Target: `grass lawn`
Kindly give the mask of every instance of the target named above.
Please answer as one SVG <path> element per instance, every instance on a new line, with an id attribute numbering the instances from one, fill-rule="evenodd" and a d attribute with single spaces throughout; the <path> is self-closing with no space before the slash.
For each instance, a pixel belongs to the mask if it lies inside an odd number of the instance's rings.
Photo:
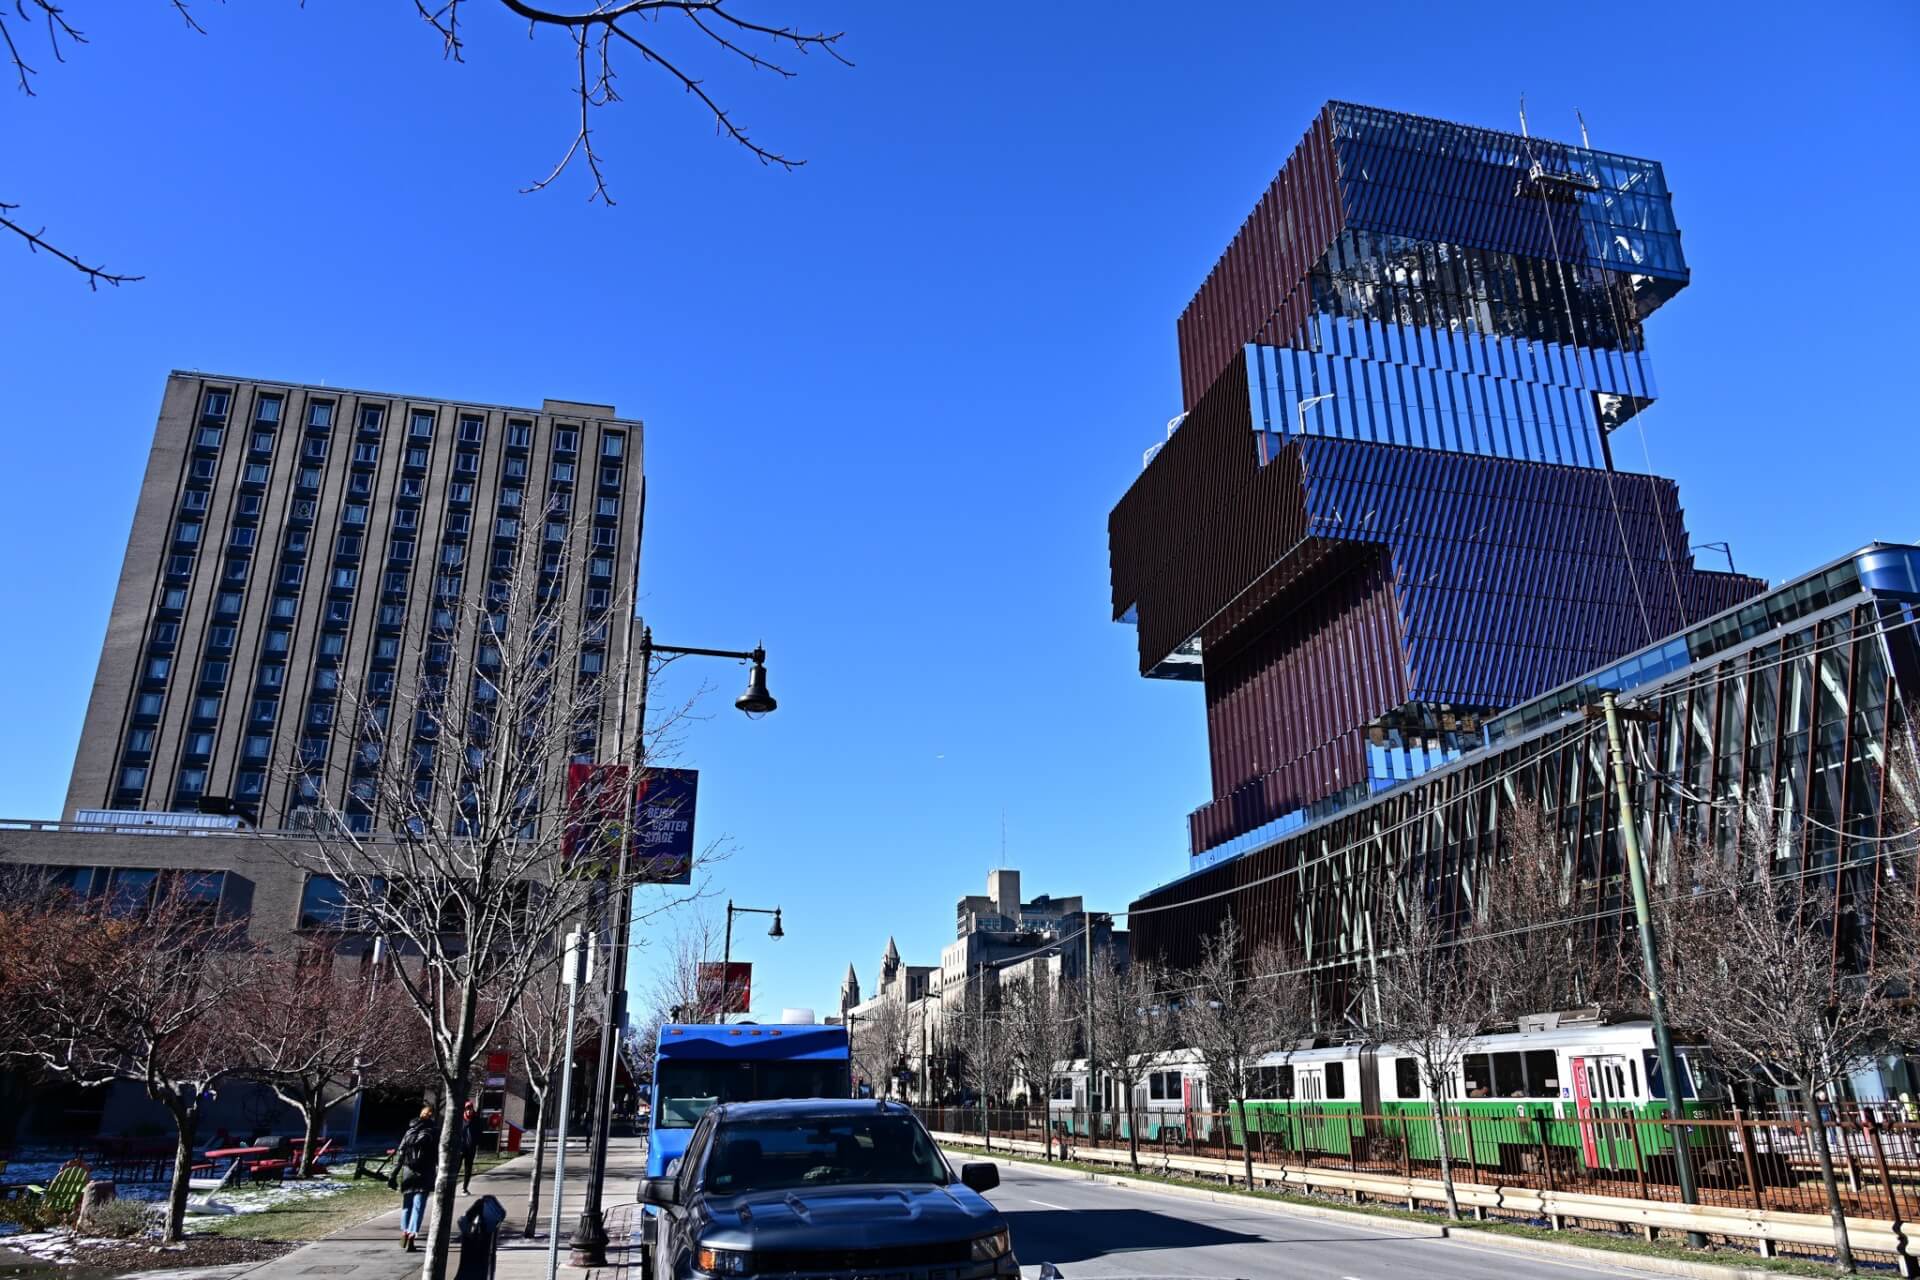
<path id="1" fill-rule="evenodd" d="M 322 1197 L 298 1199 L 257 1212 L 230 1215 L 212 1220 L 201 1233 L 236 1239 L 299 1242 L 322 1238 L 399 1207 L 400 1196 L 380 1179 L 352 1180 L 350 1167 L 338 1179 L 347 1189 Z M 514 1157 L 483 1154 L 475 1158 L 476 1175 Z"/>

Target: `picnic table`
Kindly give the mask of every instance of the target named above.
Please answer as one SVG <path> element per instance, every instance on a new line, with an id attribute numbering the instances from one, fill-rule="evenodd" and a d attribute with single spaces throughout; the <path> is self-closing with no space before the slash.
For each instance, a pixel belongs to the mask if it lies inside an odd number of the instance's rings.
<path id="1" fill-rule="evenodd" d="M 240 1165 L 256 1181 L 282 1178 L 298 1168 L 305 1138 L 291 1140 L 285 1144 L 257 1145 L 209 1149 L 203 1153 L 203 1163 L 194 1166 L 194 1172 L 212 1172 L 218 1160 L 231 1160 Z M 315 1157 L 314 1168 L 322 1168 L 333 1144 L 331 1139 L 325 1139 Z"/>

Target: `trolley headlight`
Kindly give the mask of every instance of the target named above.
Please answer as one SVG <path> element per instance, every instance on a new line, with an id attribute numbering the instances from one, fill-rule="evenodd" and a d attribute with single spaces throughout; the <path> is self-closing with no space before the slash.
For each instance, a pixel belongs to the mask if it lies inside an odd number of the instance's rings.
<path id="1" fill-rule="evenodd" d="M 1003 1228 L 989 1235 L 974 1238 L 971 1243 L 971 1260 L 976 1262 L 993 1261 L 998 1259 L 1011 1251 L 1009 1229 Z"/>
<path id="2" fill-rule="evenodd" d="M 696 1269 L 711 1274 L 729 1276 L 741 1276 L 750 1274 L 752 1269 L 752 1254 L 748 1251 L 703 1247 L 697 1249 L 695 1259 Z"/>

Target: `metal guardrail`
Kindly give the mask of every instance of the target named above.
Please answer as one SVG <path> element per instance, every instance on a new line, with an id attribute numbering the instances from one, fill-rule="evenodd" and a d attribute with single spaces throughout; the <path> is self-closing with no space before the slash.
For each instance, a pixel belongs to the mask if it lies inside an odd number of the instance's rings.
<path id="1" fill-rule="evenodd" d="M 1695 1230 L 1752 1243 L 1766 1256 L 1777 1246 L 1818 1249 L 1832 1246 L 1827 1200 L 1808 1116 L 1784 1114 L 1667 1118 L 1600 1109 L 1585 1117 L 1449 1115 L 1444 1126 L 1456 1192 L 1463 1206 L 1543 1221 L 1556 1229 L 1572 1221 L 1654 1230 Z M 1357 1109 L 1297 1109 L 1248 1115 L 1256 1180 L 1406 1203 L 1443 1201 L 1437 1132 L 1430 1114 L 1361 1115 Z M 1920 1124 L 1854 1109 L 1823 1117 L 1844 1212 L 1858 1227 L 1855 1252 L 1898 1264 L 1902 1274 L 1920 1275 L 1920 1239 L 1908 1254 L 1905 1224 L 1920 1218 Z M 1129 1166 L 1128 1120 L 1123 1114 L 989 1109 L 967 1108 L 926 1108 L 919 1111 L 929 1128 L 955 1142 L 1004 1144 L 1011 1150 Z M 1141 1169 L 1242 1179 L 1247 1157 L 1236 1115 L 1210 1112 L 1159 1112 L 1139 1115 Z M 1673 1154 L 1675 1142 L 1686 1142 L 1699 1192 L 1697 1205 L 1681 1204 Z"/>

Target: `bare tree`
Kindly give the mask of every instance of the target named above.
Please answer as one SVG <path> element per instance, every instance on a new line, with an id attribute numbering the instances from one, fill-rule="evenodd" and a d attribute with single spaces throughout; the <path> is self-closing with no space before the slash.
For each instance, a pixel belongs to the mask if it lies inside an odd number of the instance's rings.
<path id="1" fill-rule="evenodd" d="M 653 1036 L 646 1043 L 656 1040 L 659 1026 L 668 1022 L 709 1023 L 718 1021 L 725 1010 L 736 1008 L 751 994 L 736 980 L 723 974 L 716 980 L 723 949 L 722 926 L 704 912 L 690 912 L 681 918 L 661 950 L 641 999 L 640 1025 L 652 1028 Z"/>
<path id="2" fill-rule="evenodd" d="M 327 1115 L 371 1088 L 428 1082 L 431 1057 L 414 1010 L 379 972 L 359 973 L 357 958 L 340 959 L 329 945 L 300 951 L 256 954 L 254 978 L 236 995 L 233 1011 L 235 1063 L 247 1077 L 262 1082 L 302 1117 L 305 1140 L 298 1173 L 310 1177 Z"/>
<path id="3" fill-rule="evenodd" d="M 1135 1171 L 1139 1170 L 1137 1086 L 1145 1079 L 1157 1055 L 1173 1047 L 1177 1037 L 1174 1017 L 1161 1000 L 1162 983 L 1158 969 L 1139 961 L 1117 971 L 1109 954 L 1095 958 L 1091 987 L 1091 1007 L 1097 1065 L 1119 1089 L 1128 1133 L 1130 1160 Z"/>
<path id="4" fill-rule="evenodd" d="M 863 1071 L 882 1097 L 892 1094 L 897 1068 L 905 1059 L 911 1030 L 903 1001 L 891 996 L 880 1000 L 868 1011 L 853 1017 L 849 1032 L 851 1051 L 856 1069 Z"/>
<path id="5" fill-rule="evenodd" d="M 596 983 L 578 990 L 573 1040 L 570 1044 L 567 1033 L 570 988 L 562 983 L 557 970 L 533 978 L 509 1014 L 507 1030 L 514 1057 L 525 1073 L 538 1110 L 531 1177 L 524 1235 L 536 1236 L 549 1128 L 557 1130 L 558 1089 L 570 1049 L 598 1034 L 604 995 L 603 975 L 597 975 Z"/>
<path id="6" fill-rule="evenodd" d="M 1594 988 L 1593 969 L 1575 950 L 1581 934 L 1571 904 L 1573 877 L 1569 848 L 1550 816 L 1532 797 L 1522 794 L 1502 816 L 1501 851 L 1482 859 L 1474 874 L 1475 902 L 1473 965 L 1485 984 L 1489 1018 L 1507 1022 L 1524 1015 L 1566 1010 L 1597 1001 L 1603 993 Z"/>
<path id="7" fill-rule="evenodd" d="M 975 1092 L 981 1113 L 981 1131 L 991 1150 L 990 1110 L 997 1103 L 1003 1107 L 1013 1068 L 1013 1050 L 1010 1029 L 1000 1005 L 998 984 L 983 965 L 964 986 L 960 1019 L 948 1023 L 949 1047 L 958 1064 L 960 1078 Z"/>
<path id="8" fill-rule="evenodd" d="M 1386 908 L 1377 964 L 1378 1039 L 1391 1042 L 1416 1060 L 1431 1103 L 1431 1112 L 1449 1218 L 1460 1218 L 1448 1137 L 1446 1099 L 1450 1083 L 1469 1044 L 1481 1030 L 1488 1015 L 1486 988 L 1476 972 L 1472 947 L 1461 945 L 1440 905 L 1426 896 L 1418 884 L 1409 884 L 1404 899 Z"/>
<path id="9" fill-rule="evenodd" d="M 850 67 L 838 48 L 843 34 L 746 16 L 737 0 L 579 0 L 574 4 L 530 3 L 526 0 L 415 0 L 418 16 L 436 32 L 445 58 L 463 63 L 470 27 L 466 19 L 473 5 L 524 25 L 529 38 L 547 32 L 562 40 L 574 83 L 570 94 L 571 140 L 549 172 L 522 190 L 532 193 L 550 185 L 578 161 L 586 168 L 590 182 L 588 198 L 613 205 L 594 128 L 597 113 L 621 101 L 615 64 L 624 56 L 653 69 L 695 101 L 712 120 L 717 134 L 740 147 L 760 163 L 792 171 L 807 162 L 757 142 L 715 95 L 700 64 L 703 56 L 751 73 L 763 72 L 784 80 L 797 77 L 789 58 L 818 54 Z M 57 0 L 14 0 L 0 5 L 0 39 L 22 92 L 33 97 L 36 70 L 22 41 L 37 28 L 39 42 L 53 62 L 64 63 L 68 51 L 89 41 L 82 29 Z M 141 280 L 142 276 L 110 272 L 48 242 L 44 228 L 32 229 L 10 216 L 19 206 L 0 202 L 0 227 L 20 237 L 32 252 L 45 252 L 80 272 L 92 288 Z M 166 0 L 194 34 L 206 35 L 185 0 Z"/>
<path id="10" fill-rule="evenodd" d="M 1242 1137 L 1243 1169 L 1249 1188 L 1254 1186 L 1252 1159 L 1253 1139 L 1246 1108 L 1251 1073 L 1258 1059 L 1276 1050 L 1289 1052 L 1314 1030 L 1312 984 L 1305 975 L 1297 975 L 1298 961 L 1275 946 L 1258 949 L 1241 965 L 1242 939 L 1236 921 L 1229 915 L 1216 935 L 1203 939 L 1201 963 L 1184 975 L 1183 1001 L 1179 1016 L 1180 1039 L 1201 1058 L 1212 1103 L 1226 1102 L 1237 1114 Z"/>
<path id="11" fill-rule="evenodd" d="M 117 894 L 99 906 L 49 900 L 29 945 L 13 959 L 23 967 L 13 979 L 15 997 L 27 1003 L 29 1033 L 19 1048 L 41 1068 L 85 1086 L 102 1087 L 116 1081 L 132 1081 L 166 1109 L 175 1126 L 175 1158 L 164 1221 L 164 1239 L 180 1241 L 202 1097 L 240 1065 L 233 1049 L 234 1012 L 256 972 L 241 923 L 221 919 L 190 872 L 158 875 L 146 895 Z"/>
<path id="12" fill-rule="evenodd" d="M 1731 815 L 1719 836 L 1684 843 L 1677 854 L 1668 919 L 1675 965 L 1665 976 L 1674 1017 L 1703 1038 L 1719 1060 L 1798 1098 L 1806 1109 L 1833 1227 L 1837 1264 L 1848 1272 L 1855 1266 L 1821 1103 L 1834 1101 L 1848 1073 L 1908 1029 L 1909 984 L 1918 972 L 1912 905 L 1890 894 L 1882 899 L 1896 905 L 1871 919 L 1870 907 L 1840 893 L 1835 870 L 1800 869 L 1801 827 L 1770 809 L 1749 805 Z M 1910 899 L 1913 867 L 1886 865 Z M 1677 1082 L 1668 1081 L 1668 1094 L 1678 1102 Z"/>
<path id="13" fill-rule="evenodd" d="M 1073 1056 L 1077 1042 L 1080 1013 L 1073 985 L 1054 981 L 1043 969 L 1038 976 L 1017 978 L 1002 992 L 1009 1022 L 1009 1038 L 1015 1065 L 1029 1086 L 1029 1105 L 1037 1105 L 1046 1112 L 1056 1071 Z M 1045 1126 L 1045 1152 L 1048 1159 L 1053 1157 L 1053 1130 L 1050 1115 Z"/>
<path id="14" fill-rule="evenodd" d="M 372 935 L 396 956 L 393 977 L 427 1027 L 445 1106 L 422 1275 L 439 1280 L 445 1269 L 461 1149 L 459 1100 L 468 1097 L 477 1059 L 498 1036 L 530 982 L 550 974 L 563 930 L 576 922 L 612 919 L 622 895 L 633 895 L 645 863 L 634 859 L 633 762 L 658 759 L 650 744 L 663 729 L 626 725 L 635 677 L 609 647 L 608 624 L 631 606 L 580 622 L 568 557 L 545 558 L 539 521 L 527 520 L 509 554 L 495 561 L 478 596 L 437 598 L 455 624 L 435 634 L 447 642 L 448 663 L 383 702 L 353 694 L 345 699 L 352 750 L 295 763 L 293 780 L 309 804 L 310 839 L 268 841 L 297 867 L 332 881 L 346 927 Z M 610 742 L 595 790 L 568 797 L 564 783 L 567 761 L 581 742 Z M 635 926 L 697 896 L 692 889 L 646 899 Z M 361 834 L 364 825 L 395 833 L 388 838 Z"/>

